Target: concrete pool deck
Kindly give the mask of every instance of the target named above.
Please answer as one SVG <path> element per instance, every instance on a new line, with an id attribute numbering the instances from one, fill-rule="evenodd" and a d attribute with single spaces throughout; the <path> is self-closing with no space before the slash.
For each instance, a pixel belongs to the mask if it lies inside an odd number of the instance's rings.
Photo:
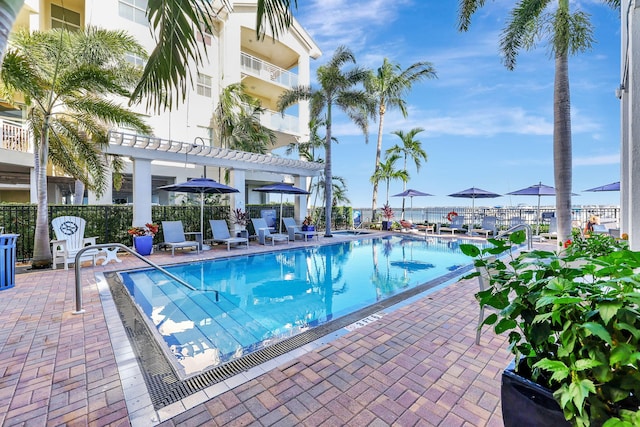
<path id="1" fill-rule="evenodd" d="M 96 277 L 103 272 L 143 266 L 142 262 L 131 256 L 121 256 L 122 262 L 81 268 L 85 313 L 75 315 L 75 270 L 46 270 L 17 274 L 15 287 L 0 291 L 0 426 L 89 425 L 239 425 L 300 425 L 501 426 L 500 399 L 500 374 L 510 360 L 504 338 L 485 330 L 480 346 L 474 344 L 478 309 L 473 295 L 478 287 L 475 280 L 456 282 L 386 313 L 377 320 L 341 334 L 334 339 L 268 370 L 251 374 L 246 381 L 226 384 L 225 390 L 199 392 L 162 411 L 150 410 L 144 396 L 145 384 L 130 364 L 135 364 L 135 355 L 121 352 L 126 338 L 114 334 L 121 322 L 100 292 Z M 167 264 L 247 254 L 244 250 L 218 246 L 199 255 L 158 253 L 149 256 L 154 263 Z M 260 246 L 252 241 L 250 253 L 275 250 L 270 246 Z M 277 245 L 275 249 L 318 244 L 298 241 L 289 245 Z M 331 242 L 354 237 L 337 235 Z"/>

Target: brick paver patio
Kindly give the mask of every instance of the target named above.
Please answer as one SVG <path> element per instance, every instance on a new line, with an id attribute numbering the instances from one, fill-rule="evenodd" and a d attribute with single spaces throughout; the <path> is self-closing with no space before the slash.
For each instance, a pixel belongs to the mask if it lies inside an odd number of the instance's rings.
<path id="1" fill-rule="evenodd" d="M 452 284 L 388 312 L 380 319 L 357 329 L 213 398 L 197 400 L 187 398 L 183 405 L 187 410 L 170 418 L 159 416 L 163 426 L 183 425 L 330 426 L 502 426 L 499 395 L 501 371 L 510 361 L 503 337 L 497 337 L 489 330 L 485 331 L 480 347 L 474 343 L 478 308 L 472 294 L 478 289 L 475 280 Z M 75 315 L 74 270 L 48 270 L 17 275 L 15 287 L 0 292 L 0 426 L 105 425 L 124 426 L 132 424 L 150 425 L 130 416 L 133 403 L 126 400 L 107 323 L 120 322 L 119 318 L 105 318 L 94 273 L 142 265 L 133 256 L 123 256 L 124 263 L 82 267 L 85 314 Z M 153 254 L 150 259 L 159 264 L 229 256 L 226 250 L 217 247 L 200 255 Z M 253 243 L 250 251 L 273 250 Z M 236 249 L 232 254 L 247 254 Z"/>

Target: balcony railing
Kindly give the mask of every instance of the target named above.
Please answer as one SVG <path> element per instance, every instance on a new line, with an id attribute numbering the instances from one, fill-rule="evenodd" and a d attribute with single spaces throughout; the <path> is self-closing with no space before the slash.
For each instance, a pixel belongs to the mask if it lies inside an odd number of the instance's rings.
<path id="1" fill-rule="evenodd" d="M 274 83 L 290 88 L 298 84 L 298 76 L 295 74 L 269 63 L 245 53 L 241 53 L 241 67 L 242 71 L 249 74 Z"/>
<path id="2" fill-rule="evenodd" d="M 259 116 L 260 123 L 261 125 L 270 129 L 287 133 L 300 133 L 298 116 L 287 115 L 283 115 L 280 113 L 263 108 L 263 112 Z M 246 113 L 250 113 L 252 110 L 248 104 L 243 104 Z"/>
<path id="3" fill-rule="evenodd" d="M 0 124 L 2 133 L 1 137 L 0 148 L 17 151 L 26 152 L 31 152 L 29 133 L 28 129 L 18 122 L 8 120 L 0 118 Z"/>

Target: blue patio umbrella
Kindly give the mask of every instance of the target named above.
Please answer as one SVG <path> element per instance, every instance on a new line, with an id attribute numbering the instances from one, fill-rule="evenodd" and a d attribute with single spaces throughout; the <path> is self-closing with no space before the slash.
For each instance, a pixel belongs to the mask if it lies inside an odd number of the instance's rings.
<path id="1" fill-rule="evenodd" d="M 254 191 L 266 193 L 280 193 L 280 213 L 279 230 L 280 234 L 282 230 L 282 222 L 283 194 L 302 195 L 307 195 L 311 193 L 303 189 L 293 186 L 293 184 L 286 183 L 280 182 L 282 183 L 275 183 L 266 185 L 252 190 Z"/>
<path id="2" fill-rule="evenodd" d="M 585 190 L 583 191 L 591 192 L 612 191 L 620 191 L 620 181 L 619 181 L 617 182 L 616 182 L 601 186 Z"/>
<path id="3" fill-rule="evenodd" d="M 507 194 L 512 195 L 533 195 L 538 197 L 537 212 L 536 234 L 539 234 L 540 218 L 540 200 L 541 196 L 555 196 L 556 192 L 554 187 L 548 186 L 541 183 L 533 185 L 523 189 L 507 193 Z"/>
<path id="4" fill-rule="evenodd" d="M 422 192 L 417 190 L 412 189 L 408 189 L 396 195 L 392 195 L 392 197 L 410 197 L 411 207 L 411 221 L 412 219 L 412 201 L 413 197 L 418 196 L 434 196 L 431 194 Z"/>
<path id="5" fill-rule="evenodd" d="M 502 195 L 488 191 L 474 187 L 468 189 L 455 193 L 449 195 L 450 197 L 467 198 L 472 198 L 472 215 L 476 216 L 475 215 L 475 198 L 493 198 L 500 197 Z M 473 223 L 473 217 L 472 220 Z"/>
<path id="6" fill-rule="evenodd" d="M 208 178 L 196 178 L 182 183 L 163 186 L 158 188 L 167 191 L 191 193 L 200 193 L 200 203 L 201 207 L 200 212 L 200 229 L 201 237 L 204 238 L 203 229 L 204 194 L 216 194 L 239 193 L 239 190 Z"/>

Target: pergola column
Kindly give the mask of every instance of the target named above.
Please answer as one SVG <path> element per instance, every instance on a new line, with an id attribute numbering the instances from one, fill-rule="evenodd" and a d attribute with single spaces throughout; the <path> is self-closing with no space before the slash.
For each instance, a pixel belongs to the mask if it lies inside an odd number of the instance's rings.
<path id="1" fill-rule="evenodd" d="M 301 223 L 304 218 L 308 215 L 308 195 L 301 195 L 294 198 L 294 215 L 297 221 Z M 294 179 L 294 186 L 300 188 L 307 190 L 309 182 L 309 177 L 303 176 L 296 176 Z"/>
<path id="2" fill-rule="evenodd" d="M 152 218 L 151 212 L 152 196 L 152 183 L 151 160 L 134 158 L 133 161 L 133 217 L 132 226 L 142 226 L 147 223 L 151 222 Z"/>
<path id="3" fill-rule="evenodd" d="M 244 170 L 232 169 L 230 172 L 230 186 L 239 190 L 239 193 L 230 193 L 230 206 L 231 210 L 240 209 L 245 212 L 246 208 L 245 202 L 246 200 L 246 191 L 245 178 L 246 174 Z"/>

